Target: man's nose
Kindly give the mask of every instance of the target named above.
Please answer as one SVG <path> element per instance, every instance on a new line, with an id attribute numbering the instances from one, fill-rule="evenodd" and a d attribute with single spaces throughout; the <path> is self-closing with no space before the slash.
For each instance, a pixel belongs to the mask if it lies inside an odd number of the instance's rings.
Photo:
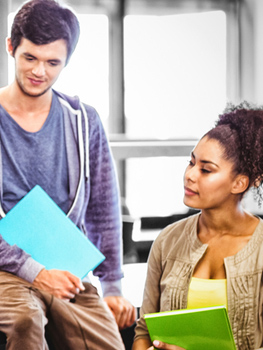
<path id="1" fill-rule="evenodd" d="M 37 62 L 33 68 L 32 72 L 35 76 L 40 77 L 44 76 L 45 74 L 45 66 L 43 62 Z"/>

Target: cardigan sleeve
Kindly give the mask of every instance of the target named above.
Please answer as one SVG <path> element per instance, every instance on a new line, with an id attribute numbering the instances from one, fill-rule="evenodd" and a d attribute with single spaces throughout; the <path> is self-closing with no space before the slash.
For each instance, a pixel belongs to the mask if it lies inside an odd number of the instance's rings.
<path id="1" fill-rule="evenodd" d="M 159 235 L 152 245 L 148 260 L 147 275 L 145 284 L 143 297 L 143 301 L 142 305 L 140 309 L 140 316 L 137 322 L 135 333 L 135 340 L 141 338 L 148 338 L 150 339 L 147 327 L 144 319 L 144 315 L 148 313 L 160 312 L 160 299 L 161 295 L 160 286 L 160 281 L 162 273 L 162 268 L 161 245 L 162 239 L 160 235 Z"/>
<path id="2" fill-rule="evenodd" d="M 17 276 L 26 280 L 29 282 L 33 282 L 33 281 L 38 274 L 44 267 L 44 266 L 33 259 L 25 251 L 21 249 L 16 245 L 10 245 L 3 239 L 0 234 L 0 270 L 8 272 L 17 275 Z"/>

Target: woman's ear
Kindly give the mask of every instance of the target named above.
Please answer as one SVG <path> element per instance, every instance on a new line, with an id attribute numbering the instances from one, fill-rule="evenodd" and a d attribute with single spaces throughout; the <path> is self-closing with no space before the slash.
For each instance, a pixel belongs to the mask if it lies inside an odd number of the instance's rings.
<path id="1" fill-rule="evenodd" d="M 248 176 L 240 174 L 238 175 L 237 175 L 235 179 L 232 187 L 232 191 L 230 191 L 234 194 L 240 194 L 245 192 L 248 188 L 249 184 L 249 180 Z"/>
<path id="2" fill-rule="evenodd" d="M 13 57 L 13 47 L 11 43 L 11 38 L 7 38 L 6 41 L 6 49 L 9 54 Z"/>

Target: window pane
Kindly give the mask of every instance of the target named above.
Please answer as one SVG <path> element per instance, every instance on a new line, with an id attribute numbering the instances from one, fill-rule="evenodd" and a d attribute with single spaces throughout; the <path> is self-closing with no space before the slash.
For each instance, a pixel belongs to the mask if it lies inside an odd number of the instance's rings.
<path id="1" fill-rule="evenodd" d="M 81 100 L 96 108 L 105 125 L 109 113 L 108 72 L 108 18 L 104 15 L 95 15 L 79 14 L 78 17 L 81 30 L 79 42 L 76 48 L 67 67 L 65 68 L 54 87 L 59 90 L 72 96 L 77 95 L 81 98 Z"/>
<path id="2" fill-rule="evenodd" d="M 226 101 L 226 20 L 225 13 L 221 11 L 203 13 L 173 15 L 169 16 L 126 16 L 124 26 L 125 44 L 125 114 L 127 118 L 127 132 L 129 136 L 142 137 L 172 138 L 177 137 L 199 137 L 212 125 L 218 114 L 224 108 Z"/>
<path id="3" fill-rule="evenodd" d="M 173 214 L 186 212 L 188 209 L 183 203 L 183 175 L 189 158 L 185 157 L 170 158 L 166 157 L 162 158 L 147 158 L 131 159 L 127 160 L 127 193 L 126 202 L 132 216 L 136 217 L 147 216 L 164 216 Z"/>
<path id="4" fill-rule="evenodd" d="M 166 16 L 126 16 L 125 21 L 125 112 L 128 136 L 143 138 L 199 138 L 210 128 L 214 125 L 214 121 L 224 108 L 226 103 L 226 17 L 224 12 L 220 11 L 212 12 Z M 170 158 L 132 159 L 127 162 L 127 196 L 126 200 L 132 215 L 137 216 L 166 215 L 188 211 L 183 202 L 183 174 L 187 163 L 184 157 Z"/>

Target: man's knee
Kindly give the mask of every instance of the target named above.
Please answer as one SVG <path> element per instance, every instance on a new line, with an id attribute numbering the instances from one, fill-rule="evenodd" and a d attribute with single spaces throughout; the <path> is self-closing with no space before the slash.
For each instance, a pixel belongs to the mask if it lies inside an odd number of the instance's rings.
<path id="1" fill-rule="evenodd" d="M 11 349 L 27 349 L 46 350 L 48 349 L 47 344 L 45 338 L 45 324 L 41 310 L 36 309 L 33 313 L 31 309 L 29 313 L 20 313 L 15 317 L 13 322 L 12 327 L 9 327 L 6 333 L 7 337 L 7 347 Z"/>
<path id="2" fill-rule="evenodd" d="M 22 311 L 21 308 L 18 313 L 13 317 L 12 321 L 12 325 L 7 331 L 7 337 L 15 338 L 18 337 L 35 337 L 40 339 L 44 337 L 44 331 L 46 323 L 46 319 L 42 309 L 36 306 L 35 308 L 29 307 L 24 307 Z"/>
<path id="3" fill-rule="evenodd" d="M 22 314 L 17 317 L 14 321 L 13 326 L 13 332 L 28 332 L 32 330 L 33 329 L 38 329 L 36 328 L 44 329 L 43 318 L 41 314 L 41 313 L 36 311 L 36 312 L 28 314 Z"/>

